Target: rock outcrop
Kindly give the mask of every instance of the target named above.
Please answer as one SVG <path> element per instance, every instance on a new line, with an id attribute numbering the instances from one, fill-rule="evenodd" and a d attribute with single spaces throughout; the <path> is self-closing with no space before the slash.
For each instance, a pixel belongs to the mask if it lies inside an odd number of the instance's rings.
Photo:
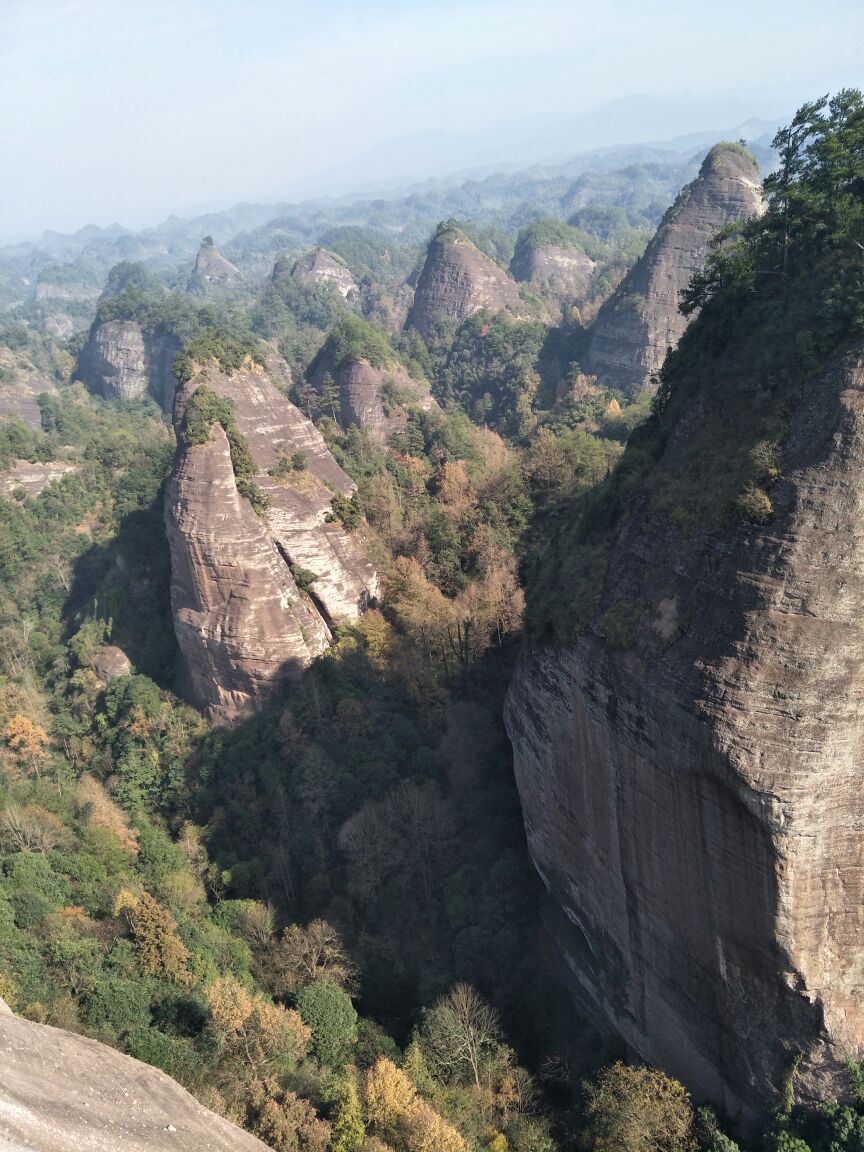
<path id="1" fill-rule="evenodd" d="M 42 492 L 53 481 L 62 479 L 67 474 L 78 470 L 78 465 L 63 461 L 31 462 L 18 460 L 7 470 L 0 473 L 0 495 L 9 496 L 18 489 L 30 496 L 35 496 Z"/>
<path id="2" fill-rule="evenodd" d="M 409 323 L 428 338 L 442 321 L 455 321 L 457 325 L 478 311 L 505 312 L 516 318 L 524 317 L 526 311 L 516 284 L 495 262 L 483 255 L 456 225 L 450 222 L 438 228 L 429 245 L 425 262 L 416 287 Z"/>
<path id="3" fill-rule="evenodd" d="M 516 280 L 526 284 L 550 305 L 560 308 L 579 303 L 585 296 L 596 264 L 580 247 L 550 244 L 535 247 L 526 245 L 524 249 L 515 254 L 510 266 L 511 273 Z"/>
<path id="4" fill-rule="evenodd" d="M 315 285 L 329 285 L 336 289 L 342 297 L 347 299 L 353 297 L 358 292 L 358 285 L 351 271 L 341 259 L 323 248 L 319 247 L 308 251 L 296 261 L 292 269 L 292 275 L 300 284 Z"/>
<path id="5" fill-rule="evenodd" d="M 728 517 L 713 534 L 691 537 L 653 501 L 651 491 L 680 491 L 691 466 L 689 439 L 711 411 L 720 437 L 727 412 L 707 371 L 671 432 L 648 489 L 628 501 L 628 514 L 612 540 L 602 600 L 587 628 L 569 645 L 524 652 L 510 690 L 506 712 L 531 854 L 570 922 L 562 941 L 572 977 L 584 1000 L 645 1059 L 673 1071 L 695 1091 L 744 1116 L 776 1107 L 784 1078 L 799 1058 L 794 1086 L 799 1099 L 827 1098 L 846 1087 L 846 1061 L 864 1052 L 864 850 L 861 772 L 864 738 L 864 351 L 840 358 L 806 383 L 790 420 L 780 476 L 771 488 L 774 517 L 762 526 Z"/>
<path id="6" fill-rule="evenodd" d="M 93 391 L 108 399 L 141 399 L 149 394 L 167 413 L 172 410 L 177 381 L 173 373 L 173 364 L 180 349 L 180 341 L 169 333 L 149 335 L 137 321 L 111 320 L 93 323 L 87 343 L 79 356 L 75 374 Z"/>
<path id="7" fill-rule="evenodd" d="M 407 418 L 406 406 L 416 406 L 428 411 L 436 406 L 426 385 L 413 379 L 402 364 L 395 359 L 390 364 L 375 366 L 366 357 L 335 363 L 326 355 L 327 349 L 325 344 L 324 354 L 319 358 L 312 376 L 312 383 L 320 396 L 325 395 L 325 383 L 329 376 L 338 392 L 339 406 L 336 413 L 339 424 L 347 430 L 353 425 L 365 430 L 375 441 L 384 442 L 392 432 L 405 426 Z M 327 414 L 326 403 L 322 402 L 322 410 Z"/>
<path id="8" fill-rule="evenodd" d="M 197 254 L 194 266 L 187 283 L 187 292 L 194 295 L 208 295 L 214 290 L 229 289 L 241 283 L 244 279 L 241 271 L 223 256 L 214 245 L 211 238 L 207 237 L 202 243 Z"/>
<path id="9" fill-rule="evenodd" d="M 155 1152 L 265 1152 L 265 1144 L 199 1104 L 182 1088 L 162 1072 L 87 1038 L 16 1017 L 0 1000 L 0 1147 L 11 1152 Z"/>
<path id="10" fill-rule="evenodd" d="M 711 238 L 724 226 L 760 213 L 762 201 L 757 163 L 738 145 L 718 144 L 709 152 L 696 179 L 682 190 L 642 256 L 600 311 L 594 325 L 583 369 L 598 378 L 599 385 L 616 389 L 631 397 L 653 389 L 652 378 L 661 368 L 669 348 L 676 345 L 689 322 L 679 311 L 680 293 L 705 263 Z"/>
<path id="11" fill-rule="evenodd" d="M 35 429 L 41 429 L 41 413 L 37 399 L 40 394 L 55 394 L 57 390 L 55 384 L 45 372 L 36 367 L 25 353 L 0 344 L 0 417 L 13 416 L 19 418 L 27 425 Z"/>
<path id="12" fill-rule="evenodd" d="M 262 707 L 278 683 L 300 672 L 330 642 L 330 627 L 358 617 L 377 590 L 377 578 L 358 535 L 348 533 L 338 521 L 328 522 L 333 495 L 350 496 L 355 486 L 329 453 L 319 432 L 275 387 L 267 370 L 250 362 L 228 377 L 214 362 L 189 381 L 178 395 L 175 417 L 180 428 L 187 400 L 201 383 L 232 402 L 237 430 L 246 440 L 258 471 L 254 481 L 269 501 L 269 509 L 260 517 L 238 489 L 225 430 L 215 423 L 206 444 L 182 444 L 166 491 L 166 522 L 172 561 L 172 601 L 180 658 L 178 686 L 186 697 L 217 721 L 231 721 Z M 298 588 L 294 575 L 308 586 L 308 597 Z"/>

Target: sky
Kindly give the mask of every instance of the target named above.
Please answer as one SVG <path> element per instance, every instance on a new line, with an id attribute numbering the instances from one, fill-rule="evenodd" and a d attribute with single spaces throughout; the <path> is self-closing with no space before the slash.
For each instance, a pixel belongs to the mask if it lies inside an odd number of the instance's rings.
<path id="1" fill-rule="evenodd" d="M 628 95 L 699 105 L 707 118 L 732 104 L 757 116 L 784 116 L 805 100 L 845 86 L 864 87 L 864 3 L 860 0 L 729 0 L 711 5 L 691 0 L 196 0 L 0 0 L 0 238 L 114 222 L 137 227 L 246 200 L 272 200 L 348 187 L 352 169 L 367 182 L 413 139 L 419 180 L 444 160 L 437 154 L 421 172 L 424 134 L 482 134 L 501 122 L 580 115 L 590 120 L 592 108 Z M 562 129 L 562 155 L 580 142 Z"/>

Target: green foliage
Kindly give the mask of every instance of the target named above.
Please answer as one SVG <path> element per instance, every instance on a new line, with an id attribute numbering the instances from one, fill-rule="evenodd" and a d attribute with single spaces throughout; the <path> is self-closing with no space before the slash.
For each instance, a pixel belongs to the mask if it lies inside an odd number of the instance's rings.
<path id="1" fill-rule="evenodd" d="M 305 1024 L 311 1029 L 312 1035 L 310 1047 L 313 1054 L 322 1065 L 334 1068 L 342 1066 L 350 1057 L 351 1049 L 357 1038 L 357 1015 L 350 998 L 340 987 L 325 981 L 317 981 L 302 989 L 297 999 L 297 1008 Z"/>
<path id="2" fill-rule="evenodd" d="M 254 337 L 236 334 L 219 327 L 210 327 L 202 329 L 184 342 L 181 352 L 175 360 L 173 370 L 181 384 L 189 380 L 195 373 L 197 365 L 204 365 L 215 359 L 224 373 L 230 375 L 242 367 L 247 358 L 263 364 L 263 353 Z"/>
<path id="3" fill-rule="evenodd" d="M 632 433 L 619 466 L 601 488 L 574 506 L 530 568 L 527 622 L 533 634 L 569 638 L 586 623 L 584 603 L 597 604 L 578 584 L 568 603 L 560 603 L 561 564 L 587 548 L 601 556 L 636 494 L 647 501 L 652 516 L 667 523 L 692 544 L 739 518 L 761 525 L 774 515 L 770 486 L 778 478 L 790 418 L 813 379 L 846 342 L 864 332 L 864 295 L 859 244 L 864 241 L 864 200 L 861 196 L 864 102 L 859 92 L 846 90 L 832 100 L 806 105 L 776 139 L 782 165 L 765 183 L 767 210 L 762 217 L 719 233 L 705 267 L 682 295 L 682 311 L 698 315 L 664 365 L 651 418 Z M 700 413 L 671 465 L 656 468 L 667 442 L 698 392 Z M 585 574 L 594 589 L 603 575 L 598 570 Z"/>
<path id="4" fill-rule="evenodd" d="M 314 375 L 320 363 L 336 370 L 365 359 L 375 368 L 385 368 L 394 364 L 397 358 L 385 333 L 359 317 L 350 315 L 342 318 L 331 331 L 320 352 L 309 368 L 310 379 Z"/>

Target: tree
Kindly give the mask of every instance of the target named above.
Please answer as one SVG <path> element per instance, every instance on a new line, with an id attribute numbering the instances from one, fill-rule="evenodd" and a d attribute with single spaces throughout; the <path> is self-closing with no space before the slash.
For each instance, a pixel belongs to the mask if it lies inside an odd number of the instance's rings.
<path id="1" fill-rule="evenodd" d="M 696 1145 L 693 1129 L 694 1116 L 689 1094 L 681 1084 L 657 1070 L 645 1066 L 633 1067 L 617 1062 L 605 1068 L 592 1080 L 585 1083 L 587 1127 L 586 1136 L 598 1152 L 694 1152 Z"/>
<path id="2" fill-rule="evenodd" d="M 385 1057 L 380 1057 L 367 1073 L 364 1095 L 367 1122 L 383 1140 L 397 1148 L 404 1148 L 409 1152 L 467 1152 L 467 1145 L 460 1133 L 443 1119 L 426 1101 L 419 1097 L 406 1074 Z"/>
<path id="3" fill-rule="evenodd" d="M 353 1078 L 347 1078 L 341 1082 L 337 1092 L 332 1123 L 331 1152 L 360 1152 L 364 1145 L 365 1137 L 365 1128 L 358 1091 Z"/>
<path id="4" fill-rule="evenodd" d="M 315 919 L 305 927 L 294 924 L 285 928 L 276 956 L 280 986 L 284 991 L 295 995 L 305 987 L 317 981 L 324 980 L 350 991 L 355 991 L 357 983 L 356 969 L 347 954 L 338 931 L 323 919 Z"/>
<path id="5" fill-rule="evenodd" d="M 274 1076 L 263 1080 L 256 1080 L 250 1087 L 246 1101 L 247 1119 L 246 1125 L 250 1130 L 278 1152 L 326 1152 L 330 1138 L 330 1125 L 316 1116 L 314 1108 L 294 1092 L 282 1087 Z"/>
<path id="6" fill-rule="evenodd" d="M 47 759 L 47 750 L 51 740 L 46 731 L 21 713 L 16 713 L 9 721 L 4 734 L 9 747 L 15 752 L 21 762 L 38 776 Z"/>
<path id="7" fill-rule="evenodd" d="M 303 988 L 297 999 L 297 1006 L 301 1017 L 312 1033 L 310 1049 L 320 1064 L 330 1067 L 337 1067 L 345 1063 L 348 1058 L 351 1046 L 357 1041 L 357 1014 L 347 993 L 336 985 L 324 980 L 319 980 Z"/>
<path id="8" fill-rule="evenodd" d="M 190 983 L 191 977 L 188 968 L 189 952 L 177 933 L 177 925 L 173 915 L 145 891 L 126 912 L 135 943 L 141 969 L 146 974 L 183 984 Z"/>
<path id="9" fill-rule="evenodd" d="M 244 987 L 229 974 L 216 978 L 204 991 L 211 1015 L 210 1029 L 219 1044 L 227 1050 L 240 1056 L 256 1076 L 276 1059 L 286 1057 L 295 1061 L 304 1056 L 310 1037 L 310 1032 L 296 1011 L 273 1004 Z"/>
<path id="10" fill-rule="evenodd" d="M 439 1079 L 446 1082 L 460 1072 L 469 1072 L 476 1086 L 480 1087 L 480 1067 L 484 1055 L 497 1046 L 500 1034 L 500 1024 L 496 1011 L 470 984 L 459 982 L 424 1014 L 422 1030 L 423 1045 L 430 1067 Z"/>
<path id="11" fill-rule="evenodd" d="M 6 851 L 20 851 L 45 853 L 58 846 L 65 837 L 65 828 L 59 818 L 39 805 L 28 805 L 22 808 L 13 803 L 8 806 L 0 816 L 0 845 Z"/>
<path id="12" fill-rule="evenodd" d="M 318 394 L 318 405 L 322 411 L 328 411 L 335 422 L 340 409 L 340 391 L 331 374 L 327 371 L 323 376 L 320 390 Z"/>

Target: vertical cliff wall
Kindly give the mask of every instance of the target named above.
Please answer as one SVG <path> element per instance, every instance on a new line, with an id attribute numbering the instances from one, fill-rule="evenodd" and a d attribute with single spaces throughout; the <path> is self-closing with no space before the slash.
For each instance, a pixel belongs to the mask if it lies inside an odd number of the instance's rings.
<path id="1" fill-rule="evenodd" d="M 173 363 L 180 350 L 180 341 L 171 334 L 149 335 L 137 321 L 112 320 L 94 323 L 78 361 L 75 374 L 93 391 L 108 399 L 140 399 L 149 395 L 167 412 L 171 413 L 177 382 L 173 374 Z"/>
<path id="2" fill-rule="evenodd" d="M 409 321 L 423 335 L 429 337 L 441 321 L 454 321 L 458 323 L 484 308 L 494 312 L 507 312 L 515 317 L 525 316 L 526 310 L 516 285 L 498 265 L 481 253 L 454 224 L 441 225 L 431 240 L 422 272 L 418 281 Z"/>
<path id="3" fill-rule="evenodd" d="M 644 254 L 601 309 L 594 326 L 583 370 L 597 376 L 601 386 L 615 388 L 632 397 L 653 387 L 650 379 L 662 365 L 668 349 L 676 345 L 688 323 L 678 309 L 680 293 L 703 266 L 709 251 L 709 241 L 724 225 L 756 215 L 761 208 L 761 187 L 756 162 L 738 145 L 719 144 L 706 156 L 697 179 L 684 188 L 666 215 Z"/>
<path id="4" fill-rule="evenodd" d="M 795 1090 L 805 1100 L 845 1089 L 845 1061 L 864 1052 L 864 802 L 861 789 L 864 737 L 864 360 L 860 347 L 809 378 L 792 412 L 771 495 L 773 514 L 762 525 L 728 514 L 713 533 L 695 533 L 669 512 L 669 495 L 699 481 L 692 436 L 726 437 L 730 466 L 747 424 L 723 431 L 732 413 L 716 378 L 703 381 L 679 417 L 649 483 L 631 500 L 624 522 L 612 539 L 602 599 L 584 630 L 570 643 L 524 651 L 505 708 L 530 849 L 538 869 L 569 919 L 563 942 L 575 989 L 643 1058 L 671 1070 L 695 1090 L 744 1115 L 774 1107 L 785 1075 L 801 1055 Z"/>
<path id="5" fill-rule="evenodd" d="M 189 398 L 201 384 L 232 403 L 235 426 L 248 445 L 257 470 L 254 481 L 270 505 L 260 516 L 237 488 L 228 440 L 220 424 L 214 424 L 206 444 L 181 443 L 166 493 L 166 523 L 172 562 L 172 604 L 181 662 L 179 684 L 182 694 L 216 720 L 228 722 L 262 707 L 278 684 L 300 671 L 329 644 L 331 626 L 357 618 L 377 592 L 377 578 L 359 535 L 328 519 L 334 493 L 349 497 L 355 486 L 332 457 L 317 430 L 275 387 L 269 370 L 250 362 L 229 376 L 213 362 L 186 383 L 176 399 L 175 422 L 180 430 Z M 300 592 L 291 568 L 305 570 L 309 595 Z M 303 468 L 289 467 L 279 476 L 278 463 L 291 460 L 302 455 Z"/>

